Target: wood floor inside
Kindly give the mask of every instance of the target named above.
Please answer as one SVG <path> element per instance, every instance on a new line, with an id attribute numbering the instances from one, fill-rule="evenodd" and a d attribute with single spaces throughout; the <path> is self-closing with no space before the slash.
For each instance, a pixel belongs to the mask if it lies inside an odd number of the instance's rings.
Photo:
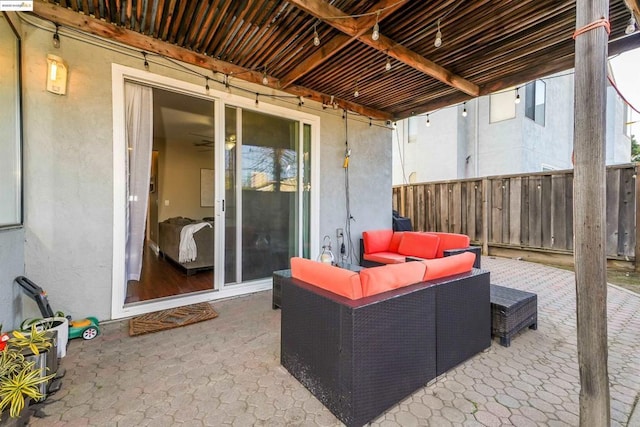
<path id="1" fill-rule="evenodd" d="M 143 264 L 141 276 L 139 281 L 128 281 L 127 288 L 127 294 L 125 303 L 131 303 L 145 301 L 158 298 L 168 297 L 201 291 L 213 290 L 213 270 L 201 271 L 187 277 L 185 270 L 161 256 L 156 255 L 154 251 L 145 246 L 143 254 Z"/>

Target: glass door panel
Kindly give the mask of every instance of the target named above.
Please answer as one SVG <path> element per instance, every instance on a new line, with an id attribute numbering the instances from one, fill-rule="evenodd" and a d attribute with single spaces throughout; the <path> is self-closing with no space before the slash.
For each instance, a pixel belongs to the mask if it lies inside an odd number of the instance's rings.
<path id="1" fill-rule="evenodd" d="M 237 234 L 238 230 L 237 225 L 237 186 L 236 171 L 237 167 L 238 117 L 238 108 L 226 106 L 225 109 L 225 181 L 224 185 L 225 191 L 225 231 L 224 229 L 225 241 L 224 245 L 225 265 L 225 284 L 234 283 L 237 281 L 236 266 L 238 258 L 237 251 Z"/>
<path id="2" fill-rule="evenodd" d="M 242 213 L 241 240 L 242 257 L 241 270 L 243 281 L 265 278 L 271 276 L 273 271 L 288 267 L 290 257 L 298 254 L 299 246 L 299 207 L 298 181 L 299 122 L 243 109 L 242 115 L 241 162 L 242 171 L 241 194 Z"/>

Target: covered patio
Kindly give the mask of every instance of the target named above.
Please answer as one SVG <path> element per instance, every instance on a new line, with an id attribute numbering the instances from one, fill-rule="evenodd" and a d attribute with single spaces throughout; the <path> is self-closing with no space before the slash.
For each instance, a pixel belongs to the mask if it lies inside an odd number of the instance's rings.
<path id="1" fill-rule="evenodd" d="M 41 419 L 32 418 L 32 426 L 95 425 L 141 426 L 145 425 L 236 426 L 263 425 L 267 426 L 306 425 L 336 426 L 341 424 L 331 413 L 280 365 L 280 310 L 271 310 L 271 292 L 260 293 L 215 303 L 220 318 L 173 330 L 135 337 L 127 336 L 128 323 L 123 321 L 106 324 L 100 341 L 72 341 L 62 365 L 67 371 L 61 390 L 47 399 L 43 411 L 47 416 Z M 492 283 L 538 293 L 538 329 L 524 331 L 514 338 L 510 347 L 503 347 L 494 339 L 490 348 L 419 390 L 374 421 L 373 426 L 537 426 L 576 426 L 579 420 L 579 380 L 576 353 L 575 278 L 572 272 L 512 259 L 483 257 L 483 267 L 491 271 Z M 608 284 L 609 342 L 609 376 L 611 384 L 611 426 L 639 425 L 640 413 L 634 410 L 640 386 L 640 296 Z"/>

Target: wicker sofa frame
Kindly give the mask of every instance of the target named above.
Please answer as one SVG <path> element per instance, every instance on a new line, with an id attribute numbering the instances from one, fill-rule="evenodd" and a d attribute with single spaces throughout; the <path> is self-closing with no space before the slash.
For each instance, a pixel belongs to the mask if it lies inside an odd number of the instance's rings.
<path id="1" fill-rule="evenodd" d="M 474 269 L 470 272 L 441 279 L 417 284 L 357 300 L 348 299 L 293 278 L 282 278 L 281 317 L 281 364 L 337 417 L 348 426 L 360 426 L 370 421 L 436 377 L 490 346 L 491 342 L 491 324 L 489 272 Z"/>

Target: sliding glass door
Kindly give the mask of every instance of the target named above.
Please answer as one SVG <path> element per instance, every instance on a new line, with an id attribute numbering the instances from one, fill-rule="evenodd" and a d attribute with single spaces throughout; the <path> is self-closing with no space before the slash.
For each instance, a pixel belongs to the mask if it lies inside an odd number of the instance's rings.
<path id="1" fill-rule="evenodd" d="M 309 180 L 310 150 L 310 125 L 303 125 L 305 132 L 301 132 L 301 123 L 295 120 L 228 106 L 225 110 L 225 235 L 225 284 L 238 283 L 270 277 L 273 271 L 288 268 L 290 257 L 302 254 L 300 248 L 305 247 L 304 254 L 308 256 L 309 227 L 308 196 L 310 189 Z M 306 209 L 306 216 L 300 213 Z"/>

